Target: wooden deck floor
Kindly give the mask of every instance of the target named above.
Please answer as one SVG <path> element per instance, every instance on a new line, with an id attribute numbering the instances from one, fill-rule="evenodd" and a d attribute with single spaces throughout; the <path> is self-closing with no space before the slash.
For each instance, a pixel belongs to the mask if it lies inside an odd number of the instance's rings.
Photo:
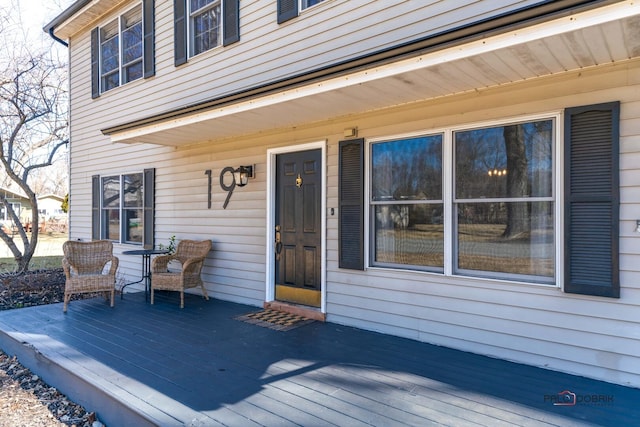
<path id="1" fill-rule="evenodd" d="M 333 324 L 315 322 L 283 333 L 233 319 L 258 308 L 187 295 L 185 310 L 178 309 L 177 294 L 160 295 L 153 307 L 145 302 L 144 293 L 128 294 L 112 309 L 101 299 L 72 302 L 65 316 L 60 304 L 0 312 L 0 348 L 10 354 L 17 354 L 22 363 L 73 399 L 93 410 L 110 427 L 151 425 L 234 426 L 377 426 L 480 425 L 484 426 L 595 425 L 625 426 L 640 425 L 640 390 L 578 377 Z M 565 390 L 576 394 L 576 405 L 554 405 L 554 399 Z"/>

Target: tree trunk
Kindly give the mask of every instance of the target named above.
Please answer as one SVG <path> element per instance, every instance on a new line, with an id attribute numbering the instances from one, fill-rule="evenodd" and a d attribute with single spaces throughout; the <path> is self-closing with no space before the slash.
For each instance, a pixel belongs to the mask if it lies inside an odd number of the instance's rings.
<path id="1" fill-rule="evenodd" d="M 525 132 L 522 125 L 514 125 L 510 126 L 505 126 L 503 133 L 505 142 L 507 161 L 507 177 L 506 181 L 507 197 L 512 198 L 524 197 L 528 195 L 528 179 L 527 177 L 528 165 L 526 154 L 525 137 Z M 508 238 L 516 237 L 524 233 L 529 231 L 529 219 L 528 204 L 524 202 L 506 202 L 507 225 L 503 233 L 503 237 Z"/>

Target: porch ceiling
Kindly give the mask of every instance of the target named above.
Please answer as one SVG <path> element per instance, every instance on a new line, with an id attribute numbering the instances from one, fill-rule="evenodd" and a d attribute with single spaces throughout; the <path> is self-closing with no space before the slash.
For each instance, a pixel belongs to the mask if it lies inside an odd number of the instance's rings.
<path id="1" fill-rule="evenodd" d="M 178 111 L 166 116 L 103 130 L 112 142 L 129 143 L 148 143 L 173 146 L 179 146 L 293 127 L 335 119 L 415 102 L 439 98 L 463 93 L 632 59 L 640 56 L 640 5 L 630 1 L 618 3 L 474 41 L 443 48 L 386 64 L 332 77 L 265 95 L 187 113 Z"/>

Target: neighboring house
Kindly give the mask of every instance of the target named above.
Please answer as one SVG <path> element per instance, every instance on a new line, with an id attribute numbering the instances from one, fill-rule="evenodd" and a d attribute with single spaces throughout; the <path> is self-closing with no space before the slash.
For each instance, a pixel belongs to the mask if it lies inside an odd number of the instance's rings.
<path id="1" fill-rule="evenodd" d="M 12 206 L 13 210 L 19 218 L 22 223 L 25 224 L 30 221 L 32 208 L 30 200 L 25 194 L 7 189 L 3 188 L 0 188 L 0 197 L 8 202 Z M 0 222 L 5 231 L 10 232 L 14 229 L 14 222 L 10 216 L 7 208 L 0 202 Z"/>
<path id="2" fill-rule="evenodd" d="M 363 0 L 163 1 L 79 0 L 44 28 L 69 46 L 71 116 L 70 239 L 111 239 L 116 251 L 167 244 L 170 237 L 212 239 L 214 246 L 202 273 L 209 293 L 217 298 L 258 306 L 273 302 L 305 307 L 330 321 L 640 388 L 640 3 L 624 1 L 369 1 Z M 139 274 L 140 259 L 121 255 L 121 272 L 133 278 Z M 241 165 L 251 174 L 245 187 L 233 178 Z"/>
<path id="3" fill-rule="evenodd" d="M 38 196 L 38 208 L 39 214 L 47 219 L 54 218 L 65 218 L 67 215 L 62 208 L 62 204 L 64 200 L 64 197 L 58 195 L 52 194 L 46 194 L 48 195 Z"/>
<path id="4" fill-rule="evenodd" d="M 49 231 L 66 232 L 68 225 L 68 214 L 61 208 L 64 201 L 64 197 L 53 194 L 48 194 L 38 197 L 38 207 L 40 218 L 44 231 Z"/>
<path id="5" fill-rule="evenodd" d="M 46 231 L 49 226 L 58 231 L 62 231 L 66 230 L 67 218 L 67 214 L 63 212 L 61 205 L 65 197 L 49 194 L 38 197 L 38 207 L 40 227 L 40 231 Z M 30 230 L 32 207 L 30 200 L 26 195 L 6 189 L 0 188 L 0 195 L 11 203 L 23 226 Z M 9 231 L 15 228 L 13 221 L 12 221 L 6 208 L 0 203 L 0 221 L 5 229 Z"/>

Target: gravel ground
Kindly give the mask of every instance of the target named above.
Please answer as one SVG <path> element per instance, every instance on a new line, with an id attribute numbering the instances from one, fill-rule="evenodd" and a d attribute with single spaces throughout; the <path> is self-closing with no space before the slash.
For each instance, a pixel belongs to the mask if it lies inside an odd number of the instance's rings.
<path id="1" fill-rule="evenodd" d="M 104 426 L 96 418 L 94 413 L 71 401 L 57 390 L 43 382 L 39 377 L 20 364 L 18 360 L 0 351 L 0 427 L 57 427 L 61 426 L 94 427 Z M 0 275 L 0 310 L 16 309 L 25 307 L 62 302 L 64 291 L 64 275 L 62 269 L 35 271 L 19 276 L 11 275 Z M 93 295 L 80 295 L 71 299 L 93 297 Z"/>

